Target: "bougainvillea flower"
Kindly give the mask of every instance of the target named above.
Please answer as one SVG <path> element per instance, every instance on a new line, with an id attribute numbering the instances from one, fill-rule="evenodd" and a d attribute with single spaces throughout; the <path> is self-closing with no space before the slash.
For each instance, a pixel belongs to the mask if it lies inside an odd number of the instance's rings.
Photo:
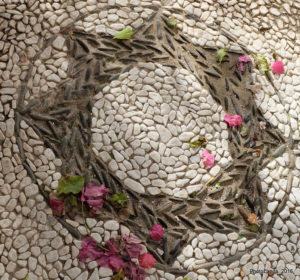
<path id="1" fill-rule="evenodd" d="M 114 271 L 112 272 L 117 272 L 122 268 L 123 268 L 125 263 L 119 255 L 110 253 L 111 252 L 105 252 L 107 253 L 103 253 L 101 257 L 96 259 L 97 264 L 102 267 L 106 267 L 111 269 Z"/>
<path id="2" fill-rule="evenodd" d="M 284 63 L 282 61 L 278 60 L 278 61 L 273 62 L 271 66 L 271 68 L 273 72 L 273 73 L 278 74 L 283 74 L 284 72 Z"/>
<path id="3" fill-rule="evenodd" d="M 64 203 L 63 201 L 55 200 L 57 199 L 50 198 L 50 206 L 52 210 L 60 213 L 63 211 Z"/>
<path id="4" fill-rule="evenodd" d="M 152 255 L 148 253 L 143 253 L 145 254 L 140 255 L 138 259 L 140 266 L 141 266 L 147 269 L 150 269 L 155 266 L 156 262 L 156 260 Z"/>
<path id="5" fill-rule="evenodd" d="M 241 116 L 237 115 L 231 116 L 230 114 L 226 114 L 224 118 L 224 120 L 230 127 L 234 127 L 239 126 L 242 124 L 242 120 Z"/>
<path id="6" fill-rule="evenodd" d="M 161 240 L 163 237 L 163 235 L 164 231 L 162 226 L 157 224 L 154 224 L 154 225 L 150 231 L 149 231 L 151 239 L 157 241 Z"/>
<path id="7" fill-rule="evenodd" d="M 237 66 L 238 70 L 243 72 L 244 70 L 244 64 L 250 62 L 251 62 L 251 58 L 247 55 L 241 55 L 243 56 L 239 56 Z"/>
<path id="8" fill-rule="evenodd" d="M 131 262 L 126 262 L 126 263 L 123 269 L 124 273 L 128 279 L 137 280 L 142 280 L 146 279 L 146 275 L 145 270 L 141 267 L 136 265 L 135 263 Z"/>
<path id="9" fill-rule="evenodd" d="M 102 209 L 104 201 L 102 198 L 97 198 L 99 199 L 91 200 L 87 200 L 88 205 L 96 212 L 97 212 Z"/>
<path id="10" fill-rule="evenodd" d="M 100 258 L 97 258 L 96 261 L 100 266 L 111 268 L 114 272 L 116 272 L 123 268 L 125 263 L 124 262 L 119 254 L 119 250 L 114 238 L 112 238 L 105 243 L 105 248 L 109 251 L 103 252 L 103 253 Z"/>
<path id="11" fill-rule="evenodd" d="M 108 192 L 109 191 L 104 185 L 98 186 L 92 183 L 89 183 L 83 188 L 81 197 L 81 201 L 87 201 L 88 199 L 92 199 L 96 197 L 104 197 Z"/>
<path id="12" fill-rule="evenodd" d="M 81 245 L 81 249 L 80 249 L 78 257 L 79 261 L 80 261 L 84 263 L 88 260 L 86 259 L 96 260 L 96 259 L 101 257 L 103 253 L 99 247 L 98 248 L 97 243 L 93 237 L 86 237 L 86 238 L 82 240 Z"/>
<path id="13" fill-rule="evenodd" d="M 204 165 L 208 167 L 212 167 L 214 165 L 215 157 L 215 156 L 208 151 L 206 150 L 205 149 L 202 153 L 201 157 L 202 157 Z"/>
<path id="14" fill-rule="evenodd" d="M 142 248 L 141 243 L 140 245 L 141 241 L 138 237 L 132 234 L 130 235 L 124 235 L 123 234 L 122 239 L 125 249 L 125 253 L 131 258 L 138 258 L 141 252 Z"/>
<path id="15" fill-rule="evenodd" d="M 105 249 L 106 247 L 108 251 L 109 250 L 110 254 L 111 253 L 117 254 L 119 251 L 119 250 L 115 242 L 115 239 L 113 238 L 109 239 L 105 244 Z"/>
<path id="16" fill-rule="evenodd" d="M 108 192 L 110 190 L 106 188 L 105 187 L 104 185 L 98 186 L 92 183 L 88 183 L 82 190 L 81 197 L 81 201 L 86 201 L 91 208 L 96 212 L 100 210 L 103 206 L 104 199 L 103 201 L 103 199 Z"/>

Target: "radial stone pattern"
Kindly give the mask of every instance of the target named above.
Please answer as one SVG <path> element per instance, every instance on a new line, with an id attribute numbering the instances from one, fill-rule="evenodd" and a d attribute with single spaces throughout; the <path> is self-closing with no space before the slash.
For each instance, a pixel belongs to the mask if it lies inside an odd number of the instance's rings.
<path id="1" fill-rule="evenodd" d="M 137 29 L 131 42 L 115 41 L 110 35 L 88 33 L 72 29 L 67 31 L 64 39 L 68 48 L 69 78 L 51 93 L 32 100 L 25 106 L 21 105 L 18 116 L 22 117 L 62 161 L 61 171 L 62 175 L 72 174 L 85 175 L 87 182 L 103 183 L 115 193 L 125 192 L 130 198 L 129 212 L 120 221 L 138 235 L 143 237 L 155 222 L 168 229 L 166 246 L 163 256 L 158 259 L 171 265 L 180 250 L 173 238 L 186 239 L 187 228 L 196 233 L 210 231 L 227 233 L 241 229 L 243 224 L 239 208 L 243 208 L 241 201 L 245 196 L 249 211 L 254 211 L 262 218 L 264 200 L 257 174 L 262 165 L 267 163 L 272 148 L 284 140 L 281 135 L 272 130 L 271 124 L 264 133 L 259 130 L 259 121 L 266 121 L 254 103 L 251 90 L 246 89 L 247 73 L 241 76 L 234 68 L 238 54 L 229 51 L 229 58 L 219 65 L 216 61 L 216 49 L 196 47 L 184 34 L 171 31 L 166 24 L 167 19 L 155 10 L 148 20 L 150 24 Z M 199 149 L 193 150 L 187 143 L 199 134 L 204 136 L 215 129 L 226 134 L 226 129 L 211 123 L 212 118 L 222 119 L 222 111 L 241 115 L 247 126 L 244 132 L 234 129 L 228 132 L 229 145 L 224 141 L 221 152 L 230 151 L 231 161 L 226 164 L 219 163 L 209 173 L 201 166 Z M 106 205 L 108 213 L 104 216 L 108 219 L 122 217 L 122 213 L 116 212 L 110 205 Z M 33 175 L 23 152 L 24 168 Z M 260 157 L 252 157 L 256 147 L 262 150 Z M 223 186 L 217 190 L 213 185 L 219 181 Z M 210 180 L 211 187 L 202 183 Z M 212 105 L 214 114 L 207 110 Z M 207 140 L 214 140 L 216 133 Z M 187 87 L 189 92 L 188 98 L 185 92 Z"/>
<path id="2" fill-rule="evenodd" d="M 256 99 L 263 87 L 278 95 L 276 102 L 283 102 L 281 111 L 287 110 L 276 82 L 271 75 L 256 80 L 258 74 L 250 63 L 242 73 L 235 68 L 239 55 L 253 53 L 236 36 L 221 28 L 218 23 L 205 25 L 196 12 L 181 10 L 179 1 L 173 8 L 145 4 L 144 21 L 130 23 L 134 32 L 131 40 L 115 40 L 111 31 L 98 25 L 94 28 L 81 26 L 90 16 L 97 15 L 97 11 L 85 11 L 72 23 L 63 25 L 57 35 L 48 34 L 40 51 L 36 53 L 20 82 L 14 111 L 5 118 L 7 132 L 3 139 L 2 177 L 4 198 L 0 205 L 4 206 L 13 194 L 8 191 L 14 164 L 27 174 L 27 180 L 20 182 L 27 198 L 38 194 L 39 210 L 37 221 L 45 225 L 41 229 L 46 245 L 48 239 L 54 249 L 73 242 L 71 259 L 76 259 L 81 239 L 87 234 L 80 211 L 75 210 L 55 219 L 44 202 L 49 203 L 49 196 L 54 197 L 60 177 L 72 174 L 85 176 L 85 181 L 105 185 L 113 193 L 125 193 L 129 199 L 126 208 L 116 209 L 107 200 L 99 216 L 87 219 L 94 237 L 100 242 L 115 235 L 120 226 L 144 240 L 148 240 L 149 230 L 156 223 L 165 228 L 163 243 L 147 241 L 146 248 L 157 260 L 156 268 L 150 271 L 150 279 L 181 279 L 185 276 L 194 279 L 240 279 L 244 272 L 248 274 L 252 266 L 241 269 L 251 257 L 245 250 L 245 244 L 249 252 L 262 249 L 266 242 L 278 227 L 291 194 L 298 203 L 300 197 L 298 185 L 291 172 L 294 167 L 299 165 L 296 148 L 299 138 L 277 124 Z M 76 262 L 67 265 L 68 258 L 60 257 L 61 267 L 51 267 L 49 277 L 55 279 L 108 279 L 110 271 L 96 270 L 92 264 L 77 273 Z M 14 267 L 11 253 L 4 253 L 2 264 L 8 268 L 2 273 L 4 279 L 22 279 L 29 275 L 38 279 L 47 279 L 44 272 L 37 272 L 18 262 Z M 208 31 L 227 41 L 228 54 L 220 64 L 216 59 L 216 53 L 220 46 L 200 43 Z M 189 143 L 196 140 L 203 135 L 207 141 L 206 149 L 215 154 L 216 162 L 210 170 L 201 161 L 202 148 L 191 148 Z M 273 188 L 267 186 L 268 169 L 277 166 L 274 157 L 286 161 L 291 171 L 279 170 L 286 179 L 277 178 Z M 299 235 L 294 227 L 299 224 L 298 204 L 291 204 L 293 219 L 287 223 L 289 237 L 297 240 Z M 225 113 L 242 115 L 243 128 L 230 128 L 223 122 Z M 255 213 L 260 220 L 259 232 L 248 231 L 248 213 Z M 7 149 L 10 133 L 13 138 L 12 142 L 18 155 L 12 166 Z M 71 240 L 54 242 L 48 226 L 52 226 Z M 174 30 L 167 26 L 168 15 L 176 15 L 182 22 Z M 290 248 L 282 249 L 283 259 L 288 263 L 296 250 L 290 241 Z M 58 259 L 57 250 L 45 249 L 46 259 L 50 264 Z M 9 235 L 9 222 L 3 215 L 3 244 Z M 116 6 L 101 6 L 100 14 L 113 9 L 121 9 L 122 4 L 120 0 Z M 26 236 L 21 235 L 13 250 L 26 246 Z M 50 80 L 47 87 L 39 83 L 36 72 Z M 182 25 L 192 21 L 196 27 L 193 35 Z M 226 265 L 231 266 L 232 275 L 218 274 Z M 41 247 L 41 242 L 35 237 L 30 246 Z M 288 278 L 273 279 L 297 279 L 296 267 Z M 33 198 L 20 203 L 34 206 Z M 49 60 L 59 69 L 53 73 Z M 131 8 L 138 10 L 139 6 L 132 3 Z M 272 195 L 277 199 L 268 204 Z M 31 215 L 22 209 L 22 215 Z M 107 18 L 115 21 L 111 13 Z M 270 249 L 276 255 L 277 249 Z"/>

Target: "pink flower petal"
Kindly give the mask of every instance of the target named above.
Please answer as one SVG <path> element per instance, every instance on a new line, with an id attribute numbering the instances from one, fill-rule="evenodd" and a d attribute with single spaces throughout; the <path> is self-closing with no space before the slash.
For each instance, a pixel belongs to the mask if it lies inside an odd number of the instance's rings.
<path id="1" fill-rule="evenodd" d="M 99 199 L 93 200 L 86 200 L 86 201 L 88 204 L 93 210 L 93 211 L 97 212 L 101 210 L 103 206 L 104 200 L 100 198 Z"/>
<path id="2" fill-rule="evenodd" d="M 240 116 L 236 114 L 236 115 L 233 116 L 233 119 L 235 123 L 235 126 L 240 126 L 242 124 L 242 120 L 241 116 Z"/>
<path id="3" fill-rule="evenodd" d="M 113 256 L 109 256 L 109 265 L 111 269 L 115 272 L 118 272 L 123 266 L 124 268 L 124 262 L 120 256 L 116 255 L 111 255 Z"/>
<path id="4" fill-rule="evenodd" d="M 138 259 L 139 261 L 140 266 L 144 267 L 145 268 L 150 269 L 155 266 L 156 262 L 156 260 L 151 254 L 145 253 L 141 255 L 140 255 Z"/>
<path id="5" fill-rule="evenodd" d="M 121 257 L 115 254 L 111 254 L 108 252 L 109 253 L 104 253 L 101 257 L 96 259 L 97 264 L 102 267 L 104 267 L 111 268 L 114 272 L 118 272 L 124 265 L 125 264 Z"/>
<path id="6" fill-rule="evenodd" d="M 142 246 L 140 245 L 141 241 L 139 238 L 132 234 L 130 236 L 126 235 L 123 235 L 122 240 L 124 244 L 125 250 L 125 251 L 131 259 L 132 258 L 138 258 L 142 249 Z"/>
<path id="7" fill-rule="evenodd" d="M 115 242 L 115 239 L 114 238 L 110 238 L 105 244 L 105 248 L 107 248 L 108 249 L 110 253 L 118 253 L 119 251 L 119 250 Z"/>
<path id="8" fill-rule="evenodd" d="M 271 67 L 272 71 L 276 74 L 283 74 L 284 72 L 284 63 L 281 61 L 274 61 L 276 62 L 272 63 Z"/>
<path id="9" fill-rule="evenodd" d="M 214 165 L 215 157 L 214 155 L 210 153 L 206 150 L 205 149 L 202 153 L 201 157 L 202 157 L 204 165 L 208 167 L 212 167 Z"/>
<path id="10" fill-rule="evenodd" d="M 240 62 L 238 62 L 237 65 L 238 70 L 242 72 L 244 71 L 244 64 Z"/>
<path id="11" fill-rule="evenodd" d="M 239 126 L 242 124 L 242 120 L 241 116 L 237 115 L 231 116 L 230 114 L 226 114 L 224 118 L 224 120 L 230 127 L 234 127 Z"/>
<path id="12" fill-rule="evenodd" d="M 109 190 L 103 185 L 99 186 L 95 185 L 92 183 L 88 183 L 83 189 L 82 191 L 81 200 L 84 201 L 88 199 L 99 197 L 103 197 L 107 194 Z"/>
<path id="13" fill-rule="evenodd" d="M 108 192 L 110 190 L 106 188 L 105 187 L 104 185 L 98 186 L 92 183 L 88 183 L 82 190 L 81 195 L 81 201 L 86 201 L 89 205 L 94 211 L 99 211 L 103 206 L 103 199 Z"/>
<path id="14" fill-rule="evenodd" d="M 135 263 L 131 262 L 126 262 L 123 270 L 125 275 L 128 279 L 137 280 L 143 280 L 146 278 L 146 274 L 144 269 L 141 267 L 136 265 Z"/>
<path id="15" fill-rule="evenodd" d="M 244 71 L 244 64 L 250 62 L 251 62 L 251 58 L 247 55 L 241 55 L 243 56 L 239 56 L 237 66 L 238 70 L 242 72 Z"/>
<path id="16" fill-rule="evenodd" d="M 154 225 L 150 231 L 149 231 L 151 239 L 157 241 L 161 240 L 163 237 L 163 235 L 164 231 L 162 226 L 157 224 L 154 224 Z"/>
<path id="17" fill-rule="evenodd" d="M 78 257 L 79 261 L 83 262 L 84 264 L 87 260 L 88 259 L 95 260 L 103 255 L 103 253 L 99 247 L 98 247 L 96 242 L 94 238 L 92 237 L 86 237 L 86 238 L 82 240 L 81 247 Z"/>
<path id="18" fill-rule="evenodd" d="M 251 58 L 247 55 L 241 55 L 243 56 L 239 56 L 238 61 L 241 62 L 248 63 L 246 62 L 251 62 Z"/>
<path id="19" fill-rule="evenodd" d="M 232 116 L 229 114 L 225 114 L 224 121 L 228 123 L 229 125 L 230 126 L 231 126 L 232 120 Z"/>
<path id="20" fill-rule="evenodd" d="M 52 210 L 60 213 L 63 211 L 64 203 L 63 201 L 55 200 L 57 199 L 50 198 L 50 206 Z"/>
<path id="21" fill-rule="evenodd" d="M 133 234 L 127 235 L 126 234 L 122 236 L 122 240 L 123 239 L 125 243 L 130 244 L 140 244 L 142 242 L 138 237 Z"/>

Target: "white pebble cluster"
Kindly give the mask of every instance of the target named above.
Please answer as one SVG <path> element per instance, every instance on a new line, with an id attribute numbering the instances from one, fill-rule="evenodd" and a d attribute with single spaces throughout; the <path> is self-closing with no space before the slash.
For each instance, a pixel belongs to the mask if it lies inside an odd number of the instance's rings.
<path id="1" fill-rule="evenodd" d="M 201 190 L 208 180 L 219 173 L 220 167 L 226 165 L 231 159 L 228 149 L 228 139 L 227 125 L 222 121 L 225 114 L 221 106 L 218 106 L 206 90 L 197 82 L 196 78 L 185 69 L 175 70 L 158 64 L 148 63 L 139 63 L 143 68 L 134 68 L 127 73 L 122 74 L 118 81 L 114 81 L 101 92 L 95 96 L 96 101 L 93 110 L 93 118 L 92 125 L 94 149 L 108 166 L 123 182 L 129 188 L 139 193 L 149 192 L 154 195 L 162 192 L 176 197 L 185 198 L 192 192 Z M 194 149 L 190 147 L 189 142 L 198 140 L 199 136 L 205 136 L 208 144 L 205 149 L 209 150 L 215 155 L 216 165 L 208 171 L 202 162 L 200 148 Z"/>

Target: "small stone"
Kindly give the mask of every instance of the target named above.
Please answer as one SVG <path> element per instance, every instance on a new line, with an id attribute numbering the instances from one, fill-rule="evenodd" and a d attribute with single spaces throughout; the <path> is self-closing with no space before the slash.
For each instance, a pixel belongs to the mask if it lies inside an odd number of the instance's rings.
<path id="1" fill-rule="evenodd" d="M 17 30 L 21 33 L 25 32 L 26 30 L 25 26 L 24 25 L 21 21 L 18 21 L 17 28 Z"/>
<path id="2" fill-rule="evenodd" d="M 145 193 L 145 190 L 143 186 L 138 182 L 130 178 L 126 178 L 124 181 L 125 186 L 134 191 L 138 193 Z"/>
<path id="3" fill-rule="evenodd" d="M 47 261 L 52 263 L 53 262 L 57 261 L 59 256 L 58 255 L 57 251 L 54 250 L 49 252 L 46 254 L 46 257 Z"/>
<path id="4" fill-rule="evenodd" d="M 221 170 L 220 166 L 216 165 L 217 166 L 212 167 L 209 172 L 212 176 L 216 176 L 220 171 Z"/>
<path id="5" fill-rule="evenodd" d="M 270 212 L 273 213 L 277 207 L 278 205 L 278 201 L 274 201 L 269 203 L 268 202 L 268 207 L 267 207 Z"/>
<path id="6" fill-rule="evenodd" d="M 185 257 L 190 258 L 193 256 L 193 247 L 191 245 L 187 245 L 183 250 L 182 252 Z"/>
<path id="7" fill-rule="evenodd" d="M 212 258 L 212 255 L 211 250 L 207 249 L 203 249 L 202 252 L 204 257 L 208 260 Z"/>
<path id="8" fill-rule="evenodd" d="M 293 260 L 293 254 L 292 256 L 291 252 L 287 251 L 283 252 L 279 255 L 287 262 L 285 263 L 291 263 Z"/>
<path id="9" fill-rule="evenodd" d="M 81 272 L 81 269 L 77 268 L 79 267 L 75 267 L 66 271 L 68 275 L 69 275 L 71 279 L 75 279 Z"/>
<path id="10" fill-rule="evenodd" d="M 41 59 L 45 60 L 50 58 L 52 50 L 51 46 L 48 46 L 48 47 L 44 49 L 44 50 L 41 54 Z"/>
<path id="11" fill-rule="evenodd" d="M 228 234 L 228 239 L 233 241 L 238 239 L 239 236 L 238 233 L 234 232 Z"/>
<path id="12" fill-rule="evenodd" d="M 214 232 L 213 238 L 217 241 L 221 242 L 225 242 L 229 240 L 228 239 L 226 235 L 221 233 L 216 232 L 215 234 Z"/>
<path id="13" fill-rule="evenodd" d="M 128 1 L 126 0 L 116 0 L 116 4 L 122 6 L 126 7 L 128 5 Z"/>
<path id="14" fill-rule="evenodd" d="M 257 39 L 253 41 L 253 46 L 256 50 L 260 50 L 262 48 L 263 44 L 261 40 L 259 39 Z"/>
<path id="15" fill-rule="evenodd" d="M 60 36 L 56 36 L 58 37 L 53 41 L 53 47 L 59 50 L 62 50 L 64 45 L 65 41 L 64 37 Z"/>
<path id="16" fill-rule="evenodd" d="M 161 142 L 166 143 L 172 138 L 172 135 L 168 129 L 161 125 L 157 125 L 156 128 L 160 136 Z"/>
<path id="17" fill-rule="evenodd" d="M 149 155 L 153 160 L 154 161 L 158 163 L 160 162 L 160 156 L 159 152 L 155 151 L 152 151 Z"/>
<path id="18" fill-rule="evenodd" d="M 30 185 L 25 187 L 25 193 L 26 197 L 30 197 L 38 194 L 39 192 L 38 186 L 36 184 L 32 184 Z"/>
<path id="19" fill-rule="evenodd" d="M 113 220 L 108 220 L 110 221 L 106 221 L 104 224 L 104 228 L 111 231 L 118 230 L 119 228 L 119 224 L 118 222 Z"/>
<path id="20" fill-rule="evenodd" d="M 194 133 L 192 132 L 183 132 L 180 136 L 179 134 L 179 139 L 180 141 L 185 142 L 189 141 L 193 136 L 194 138 Z"/>
<path id="21" fill-rule="evenodd" d="M 0 197 L 0 206 L 5 206 L 8 202 L 10 199 L 10 195 L 3 195 L 1 196 Z"/>
<path id="22" fill-rule="evenodd" d="M 99 280 L 99 273 L 98 269 L 95 269 L 91 275 L 89 279 L 90 280 Z"/>
<path id="23" fill-rule="evenodd" d="M 111 269 L 109 268 L 104 267 L 100 267 L 99 272 L 100 277 L 108 277 L 113 275 L 113 273 Z"/>
<path id="24" fill-rule="evenodd" d="M 213 240 L 213 238 L 210 234 L 206 233 L 200 233 L 198 237 L 199 241 L 203 242 L 207 244 L 211 243 Z"/>
<path id="25" fill-rule="evenodd" d="M 21 248 L 23 246 L 28 242 L 25 236 L 23 235 L 19 235 L 14 239 L 13 244 L 14 248 L 17 249 Z"/>

